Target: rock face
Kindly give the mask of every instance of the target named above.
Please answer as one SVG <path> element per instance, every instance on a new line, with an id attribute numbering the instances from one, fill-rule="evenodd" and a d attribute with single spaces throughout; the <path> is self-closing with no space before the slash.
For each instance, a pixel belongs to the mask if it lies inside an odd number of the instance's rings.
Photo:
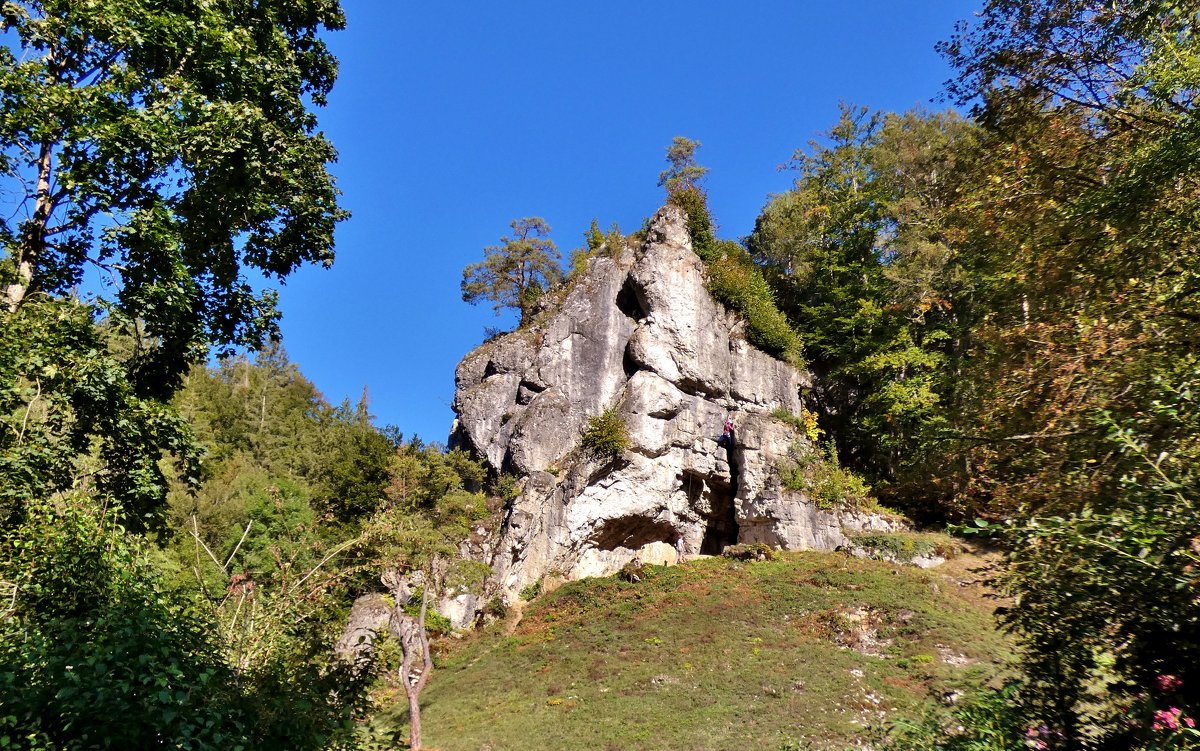
<path id="1" fill-rule="evenodd" d="M 647 563 L 684 554 L 718 554 L 727 544 L 759 542 L 788 549 L 831 549 L 846 543 L 846 531 L 891 529 L 892 523 L 876 516 L 820 510 L 802 495 L 782 489 L 779 468 L 795 450 L 806 451 L 807 441 L 790 425 L 770 415 L 778 408 L 798 416 L 809 376 L 747 344 L 740 317 L 713 300 L 707 291 L 705 266 L 692 250 L 682 210 L 669 206 L 656 213 L 642 247 L 594 257 L 561 302 L 537 323 L 493 340 L 470 353 L 457 368 L 453 444 L 477 451 L 494 469 L 522 477 L 521 493 L 510 506 L 491 552 L 500 597 L 510 602 L 521 588 L 547 575 L 571 579 L 612 573 L 638 555 Z M 618 458 L 595 457 L 580 445 L 588 419 L 613 408 L 627 426 L 631 447 Z M 728 414 L 735 423 L 735 445 L 727 450 L 715 443 Z"/>

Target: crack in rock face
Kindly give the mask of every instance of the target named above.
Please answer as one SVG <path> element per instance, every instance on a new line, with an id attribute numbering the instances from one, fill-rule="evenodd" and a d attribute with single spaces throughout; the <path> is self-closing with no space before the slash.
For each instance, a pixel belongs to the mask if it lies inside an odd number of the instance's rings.
<path id="1" fill-rule="evenodd" d="M 718 554 L 729 544 L 759 542 L 788 549 L 833 549 L 847 542 L 846 531 L 892 529 L 894 523 L 869 515 L 818 510 L 804 495 L 782 489 L 778 469 L 796 445 L 808 442 L 794 427 L 770 416 L 775 409 L 801 415 L 800 390 L 811 386 L 810 376 L 746 343 L 740 318 L 710 297 L 704 265 L 692 250 L 682 210 L 667 205 L 652 218 L 645 244 L 614 256 L 595 255 L 558 304 L 533 324 L 488 342 L 466 356 L 456 370 L 455 424 L 450 443 L 483 456 L 493 470 L 523 477 L 522 492 L 508 508 L 498 537 L 485 546 L 495 573 L 492 592 L 510 603 L 523 587 L 550 575 L 569 579 L 612 574 L 631 561 L 670 563 L 681 555 Z M 617 460 L 595 456 L 581 446 L 588 419 L 612 409 L 625 424 L 630 444 Z M 735 441 L 728 449 L 716 443 L 727 417 L 733 417 Z"/>

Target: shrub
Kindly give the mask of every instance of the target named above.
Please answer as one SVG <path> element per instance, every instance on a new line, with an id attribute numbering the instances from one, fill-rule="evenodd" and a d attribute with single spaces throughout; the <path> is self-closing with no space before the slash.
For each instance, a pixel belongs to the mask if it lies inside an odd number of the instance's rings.
<path id="1" fill-rule="evenodd" d="M 614 408 L 606 410 L 600 415 L 589 418 L 582 440 L 583 447 L 599 456 L 614 458 L 618 457 L 630 444 L 627 427 Z"/>
<path id="2" fill-rule="evenodd" d="M 673 193 L 669 199 L 670 203 L 682 209 L 688 217 L 688 230 L 694 250 L 700 258 L 707 263 L 717 257 L 716 241 L 713 235 L 711 219 L 704 194 L 697 187 L 689 187 Z"/>
<path id="3" fill-rule="evenodd" d="M 492 495 L 500 499 L 506 504 L 510 503 L 516 499 L 520 494 L 520 487 L 517 478 L 510 474 L 502 473 L 495 477 L 491 484 L 489 491 Z"/>
<path id="4" fill-rule="evenodd" d="M 427 606 L 425 626 L 429 633 L 435 635 L 446 635 L 453 632 L 453 626 L 449 618 L 439 613 L 431 606 Z M 404 612 L 411 617 L 418 618 L 420 613 L 421 601 L 419 594 L 404 607 Z"/>
<path id="5" fill-rule="evenodd" d="M 506 618 L 509 611 L 508 607 L 500 597 L 493 597 L 488 602 L 485 608 L 485 613 L 489 616 L 499 619 Z"/>
<path id="6" fill-rule="evenodd" d="M 746 335 L 751 344 L 776 357 L 803 368 L 800 338 L 776 305 L 772 291 L 762 272 L 745 249 L 736 242 L 715 239 L 705 197 L 698 188 L 686 188 L 671 195 L 670 202 L 684 210 L 688 218 L 688 231 L 695 252 L 705 263 L 709 273 L 709 290 L 715 299 L 742 314 L 746 321 Z"/>
<path id="7" fill-rule="evenodd" d="M 799 429 L 803 429 L 804 425 L 803 419 L 782 406 L 778 406 L 771 413 L 771 417 L 795 428 Z"/>
<path id="8" fill-rule="evenodd" d="M 764 543 L 756 543 L 750 544 L 744 543 L 726 547 L 722 552 L 722 556 L 735 560 L 748 561 L 766 561 L 773 560 L 776 556 L 776 551 Z"/>
<path id="9" fill-rule="evenodd" d="M 800 339 L 782 312 L 776 306 L 773 293 L 761 270 L 756 266 L 745 249 L 732 241 L 718 241 L 716 257 L 707 262 L 709 274 L 709 291 L 717 300 L 741 313 L 746 319 L 746 335 L 751 344 L 779 358 L 800 366 L 802 362 Z"/>
<path id="10" fill-rule="evenodd" d="M 927 535 L 896 533 L 874 533 L 852 537 L 853 547 L 863 550 L 869 557 L 880 560 L 888 560 L 900 563 L 911 563 L 914 558 L 939 556 L 947 559 L 953 557 L 955 551 L 952 544 L 944 539 Z"/>
<path id="11" fill-rule="evenodd" d="M 530 601 L 534 599 L 542 592 L 543 580 L 540 578 L 534 582 L 527 585 L 520 591 L 519 596 L 522 601 Z"/>
<path id="12" fill-rule="evenodd" d="M 581 274 L 585 272 L 589 266 L 592 259 L 599 255 L 610 257 L 619 261 L 627 247 L 626 237 L 615 221 L 607 233 L 600 230 L 597 220 L 593 219 L 590 227 L 584 234 L 586 246 L 574 249 L 571 253 L 569 265 L 568 284 L 575 282 Z"/>
<path id="13" fill-rule="evenodd" d="M 781 479 L 784 487 L 795 491 L 807 493 L 819 508 L 827 510 L 843 507 L 865 509 L 871 507 L 870 488 L 861 476 L 840 466 L 835 447 L 830 443 L 825 446 L 824 457 L 805 447 L 794 448 L 794 455 L 799 457 L 795 462 L 780 468 Z"/>
<path id="14" fill-rule="evenodd" d="M 367 674 L 318 656 L 329 652 L 319 634 L 271 632 L 269 648 L 233 659 L 232 645 L 211 613 L 188 598 L 167 590 L 153 567 L 144 542 L 126 533 L 119 515 L 87 498 L 69 497 L 55 505 L 31 504 L 25 523 L 0 539 L 0 580 L 11 584 L 0 628 L 0 687 L 4 710 L 0 715 L 0 748 L 165 748 L 320 749 L 351 733 L 354 715 L 364 707 Z M 272 620 L 270 595 L 261 590 L 254 595 L 258 607 Z"/>

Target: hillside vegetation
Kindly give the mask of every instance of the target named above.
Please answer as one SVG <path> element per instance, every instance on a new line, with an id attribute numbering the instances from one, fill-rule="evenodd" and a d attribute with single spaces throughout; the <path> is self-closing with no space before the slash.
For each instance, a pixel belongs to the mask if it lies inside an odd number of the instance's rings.
<path id="1" fill-rule="evenodd" d="M 647 567 L 644 580 L 633 584 L 615 576 L 569 583 L 528 603 L 518 624 L 514 617 L 466 640 L 444 644 L 434 679 L 423 696 L 423 716 L 429 747 L 443 750 L 704 749 L 776 749 L 812 741 L 814 748 L 843 748 L 866 737 L 885 722 L 944 704 L 943 695 L 996 678 L 1009 645 L 993 626 L 992 604 L 980 582 L 984 560 L 971 554 L 929 571 L 828 553 L 785 553 L 770 561 L 742 562 L 714 556 L 671 567 Z M 402 701 L 378 717 L 379 728 L 397 729 L 406 720 Z"/>

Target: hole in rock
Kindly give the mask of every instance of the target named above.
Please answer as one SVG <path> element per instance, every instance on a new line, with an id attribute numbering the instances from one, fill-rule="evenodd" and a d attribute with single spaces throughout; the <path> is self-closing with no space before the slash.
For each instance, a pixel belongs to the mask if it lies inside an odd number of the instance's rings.
<path id="1" fill-rule="evenodd" d="M 624 373 L 627 378 L 631 378 L 641 369 L 632 355 L 628 345 L 624 348 L 622 364 Z"/>
<path id="2" fill-rule="evenodd" d="M 628 317 L 636 321 L 646 317 L 646 313 L 631 279 L 627 279 L 616 297 L 616 305 L 621 312 Z"/>
<path id="3" fill-rule="evenodd" d="M 707 555 L 718 555 L 728 546 L 738 543 L 739 529 L 736 519 L 736 487 L 717 478 L 686 471 L 681 477 L 682 488 L 691 506 L 705 522 L 705 529 L 701 544 L 700 553 Z"/>
<path id="4" fill-rule="evenodd" d="M 707 515 L 704 535 L 701 545 L 700 553 L 706 555 L 719 555 L 727 546 L 737 544 L 739 529 L 736 519 L 735 495 L 731 486 L 718 485 L 711 488 L 710 501 L 711 514 Z"/>
<path id="5" fill-rule="evenodd" d="M 678 535 L 670 523 L 663 521 L 657 521 L 643 516 L 632 515 L 605 520 L 593 535 L 593 540 L 597 548 L 604 550 L 613 550 L 617 548 L 636 549 L 653 542 L 661 542 L 673 544 Z"/>

